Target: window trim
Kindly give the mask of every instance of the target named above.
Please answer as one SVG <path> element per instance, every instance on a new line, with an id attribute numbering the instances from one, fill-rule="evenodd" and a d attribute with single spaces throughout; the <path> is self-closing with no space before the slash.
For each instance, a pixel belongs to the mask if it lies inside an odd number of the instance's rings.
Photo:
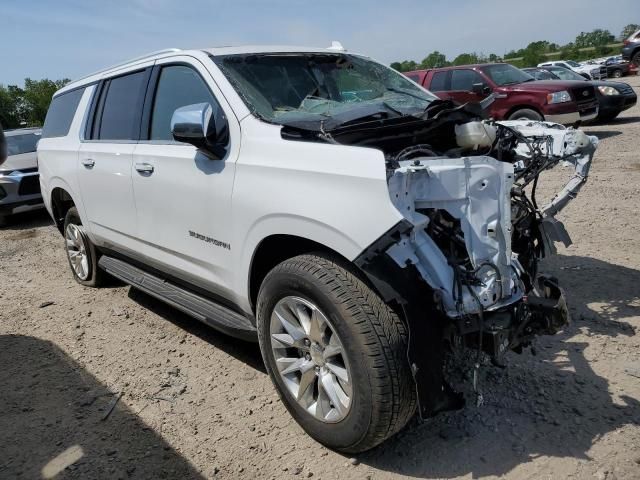
<path id="1" fill-rule="evenodd" d="M 88 120 L 85 126 L 85 137 L 83 141 L 89 143 L 114 143 L 123 144 L 138 143 L 140 139 L 142 127 L 142 117 L 144 104 L 148 90 L 151 72 L 154 67 L 149 66 L 142 68 L 136 69 L 129 71 L 100 80 L 91 102 L 90 110 Z M 138 99 L 135 108 L 136 115 L 134 119 L 134 131 L 132 131 L 131 139 L 104 139 L 96 138 L 100 133 L 105 102 L 109 89 L 112 80 L 138 73 L 143 71 L 145 74 L 141 83 Z"/>
<path id="2" fill-rule="evenodd" d="M 160 78 L 162 69 L 175 66 L 183 66 L 189 68 L 195 72 L 204 84 L 219 108 L 223 111 L 222 104 L 211 88 L 209 84 L 201 73 L 193 64 L 185 61 L 173 61 L 154 65 L 151 72 L 146 93 L 142 114 L 139 143 L 150 145 L 174 145 L 194 148 L 189 144 L 172 140 L 154 140 L 150 139 L 151 131 L 152 116 Z"/>

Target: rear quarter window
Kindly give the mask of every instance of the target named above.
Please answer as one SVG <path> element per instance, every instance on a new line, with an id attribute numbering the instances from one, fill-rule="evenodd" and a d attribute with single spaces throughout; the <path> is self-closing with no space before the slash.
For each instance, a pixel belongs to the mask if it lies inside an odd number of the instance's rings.
<path id="1" fill-rule="evenodd" d="M 67 136 L 81 98 L 85 90 L 83 87 L 54 97 L 48 110 L 42 132 L 42 138 L 62 137 Z"/>
<path id="2" fill-rule="evenodd" d="M 447 72 L 436 72 L 433 76 L 430 86 L 429 90 L 434 91 L 446 91 L 446 82 Z"/>

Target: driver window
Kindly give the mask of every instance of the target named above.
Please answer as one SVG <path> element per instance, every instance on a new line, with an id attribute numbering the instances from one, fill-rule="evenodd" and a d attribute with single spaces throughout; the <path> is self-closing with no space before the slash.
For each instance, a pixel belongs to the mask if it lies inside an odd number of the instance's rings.
<path id="1" fill-rule="evenodd" d="M 479 83 L 484 84 L 483 78 L 476 72 L 472 70 L 462 69 L 452 70 L 451 85 L 451 91 L 473 91 L 473 85 Z"/>
<path id="2" fill-rule="evenodd" d="M 194 69 L 184 65 L 173 65 L 162 68 L 158 81 L 151 118 L 150 140 L 173 140 L 170 124 L 173 113 L 178 108 L 193 104 L 206 103 L 216 106 L 218 104 L 204 81 Z"/>

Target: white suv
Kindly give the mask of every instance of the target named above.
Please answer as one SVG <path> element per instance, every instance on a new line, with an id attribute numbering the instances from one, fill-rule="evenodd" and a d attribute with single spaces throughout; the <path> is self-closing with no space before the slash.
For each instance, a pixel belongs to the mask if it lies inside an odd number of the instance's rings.
<path id="1" fill-rule="evenodd" d="M 285 405 L 303 428 L 319 442 L 347 453 L 372 448 L 402 428 L 417 409 L 422 416 L 463 405 L 462 397 L 447 386 L 442 369 L 445 345 L 474 348 L 499 360 L 507 351 L 523 349 L 537 333 L 555 333 L 567 320 L 566 304 L 555 280 L 537 274 L 537 258 L 553 250 L 554 241 L 571 241 L 554 215 L 575 195 L 586 177 L 597 139 L 558 125 L 528 121 L 499 123 L 481 120 L 483 104 L 456 105 L 439 99 L 392 69 L 336 46 L 326 49 L 255 47 L 158 52 L 100 72 L 70 84 L 55 94 L 38 148 L 44 203 L 63 234 L 72 274 L 82 285 L 99 286 L 106 272 L 228 334 L 259 342 L 266 367 Z M 561 160 L 574 163 L 576 171 L 567 185 L 550 204 L 539 208 L 534 200 L 538 174 Z M 534 186 L 532 201 L 523 193 L 526 185 Z"/>
<path id="2" fill-rule="evenodd" d="M 602 80 L 607 78 L 607 70 L 606 66 L 583 64 L 570 60 L 560 60 L 558 61 L 554 61 L 542 63 L 537 65 L 538 67 L 543 68 L 551 66 L 557 66 L 571 70 L 579 74 L 589 80 Z"/>

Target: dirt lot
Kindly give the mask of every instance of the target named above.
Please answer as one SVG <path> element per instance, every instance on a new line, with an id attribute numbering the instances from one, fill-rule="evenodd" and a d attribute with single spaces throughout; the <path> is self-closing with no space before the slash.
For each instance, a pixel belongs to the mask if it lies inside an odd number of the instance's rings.
<path id="1" fill-rule="evenodd" d="M 640 478 L 640 339 L 634 334 L 640 323 L 640 107 L 636 107 L 609 124 L 585 128 L 601 140 L 588 185 L 561 216 L 576 243 L 545 263 L 546 269 L 559 277 L 569 297 L 573 322 L 563 334 L 539 339 L 536 357 L 528 349 L 523 355 L 509 354 L 507 369 L 487 366 L 483 369 L 484 406 L 476 407 L 470 395 L 468 408 L 420 423 L 415 419 L 406 430 L 375 450 L 352 459 L 327 450 L 306 436 L 283 408 L 262 366 L 258 347 L 221 335 L 140 292 L 121 286 L 98 290 L 81 287 L 72 280 L 63 251 L 61 238 L 44 212 L 20 216 L 0 231 L 0 478 L 65 478 L 401 478 L 462 478 L 501 477 L 517 479 L 569 478 L 584 479 Z M 560 168 L 546 174 L 541 189 L 548 196 L 560 187 L 569 170 Z M 469 375 L 463 360 L 452 368 L 458 379 Z M 640 77 L 626 79 L 640 93 Z M 469 381 L 461 383 L 468 393 Z"/>

